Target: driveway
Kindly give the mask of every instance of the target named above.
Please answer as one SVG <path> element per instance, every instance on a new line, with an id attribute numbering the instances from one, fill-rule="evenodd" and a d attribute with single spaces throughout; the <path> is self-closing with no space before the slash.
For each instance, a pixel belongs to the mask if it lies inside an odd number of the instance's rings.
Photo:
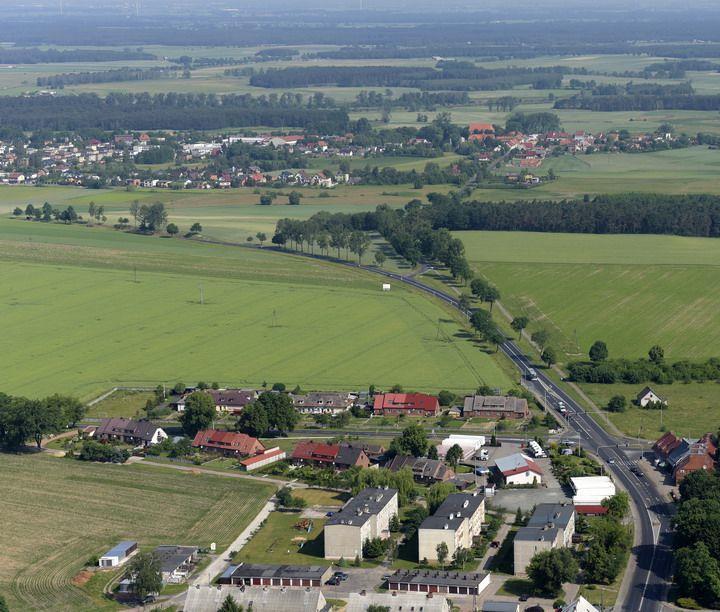
<path id="1" fill-rule="evenodd" d="M 322 588 L 323 593 L 326 598 L 335 598 L 340 599 L 349 597 L 349 593 L 358 593 L 364 590 L 372 593 L 376 588 L 382 584 L 382 577 L 393 573 L 393 570 L 383 566 L 379 566 L 374 568 L 359 568 L 353 567 L 339 568 L 333 565 L 333 571 L 342 571 L 348 574 L 348 579 L 335 586 L 325 584 Z"/>

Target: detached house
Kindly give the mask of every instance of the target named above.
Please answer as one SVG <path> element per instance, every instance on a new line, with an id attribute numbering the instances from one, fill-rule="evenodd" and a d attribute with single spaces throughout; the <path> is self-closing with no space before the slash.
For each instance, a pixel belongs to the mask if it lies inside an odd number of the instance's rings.
<path id="1" fill-rule="evenodd" d="M 495 467 L 498 473 L 506 485 L 524 485 L 542 482 L 543 471 L 533 459 L 521 453 L 516 453 L 509 456 L 497 459 Z"/>
<path id="2" fill-rule="evenodd" d="M 455 472 L 442 461 L 425 458 L 417 458 L 405 455 L 397 455 L 385 466 L 391 471 L 396 472 L 404 468 L 408 468 L 412 471 L 414 478 L 418 482 L 428 484 L 450 480 L 455 477 Z"/>
<path id="3" fill-rule="evenodd" d="M 292 395 L 293 404 L 297 411 L 304 414 L 337 414 L 349 410 L 353 405 L 356 399 L 355 395 L 348 393 L 329 393 L 311 392 L 304 395 Z"/>
<path id="4" fill-rule="evenodd" d="M 440 407 L 437 397 L 420 393 L 387 393 L 383 394 L 375 395 L 374 399 L 373 410 L 375 415 L 396 416 L 403 414 L 407 415 L 436 416 L 439 412 Z"/>
<path id="5" fill-rule="evenodd" d="M 105 441 L 117 441 L 136 446 L 149 446 L 157 444 L 168 438 L 167 433 L 161 428 L 146 420 L 142 420 L 138 421 L 124 418 L 109 418 L 102 420 L 101 424 L 89 432 L 90 435 L 98 440 Z"/>
<path id="6" fill-rule="evenodd" d="M 202 430 L 197 433 L 193 441 L 192 446 L 202 450 L 218 452 L 228 457 L 251 456 L 257 455 L 265 451 L 265 447 L 259 440 L 243 433 L 238 433 L 211 429 L 209 430 Z"/>
<path id="7" fill-rule="evenodd" d="M 636 397 L 636 403 L 641 407 L 645 407 L 651 403 L 662 403 L 663 405 L 667 405 L 667 400 L 666 400 L 655 393 L 651 388 L 646 386 Z"/>

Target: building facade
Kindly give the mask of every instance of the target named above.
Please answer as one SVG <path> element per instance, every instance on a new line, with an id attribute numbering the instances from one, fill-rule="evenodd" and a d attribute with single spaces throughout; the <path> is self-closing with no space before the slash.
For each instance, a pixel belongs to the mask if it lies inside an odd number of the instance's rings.
<path id="1" fill-rule="evenodd" d="M 485 517 L 485 501 L 484 496 L 478 493 L 455 493 L 448 496 L 432 516 L 426 518 L 420 526 L 418 532 L 418 560 L 437 561 L 437 546 L 443 541 L 448 547 L 448 558 L 451 558 L 458 548 L 471 548 L 473 544 L 473 538 L 480 535 Z"/>
<path id="2" fill-rule="evenodd" d="M 530 414 L 527 399 L 510 396 L 493 396 L 473 395 L 465 397 L 463 408 L 463 417 L 475 417 L 517 419 L 521 419 L 528 418 Z"/>
<path id="3" fill-rule="evenodd" d="M 570 546 L 572 542 L 572 537 L 575 532 L 575 513 L 574 506 L 567 504 L 554 504 L 544 503 L 537 506 L 527 525 L 518 530 L 513 543 L 514 563 L 514 575 L 524 575 L 531 560 L 537 553 L 557 548 Z"/>

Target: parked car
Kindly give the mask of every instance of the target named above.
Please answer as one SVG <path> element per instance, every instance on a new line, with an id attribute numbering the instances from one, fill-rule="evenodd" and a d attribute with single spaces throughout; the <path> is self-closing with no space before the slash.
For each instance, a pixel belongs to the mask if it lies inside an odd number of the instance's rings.
<path id="1" fill-rule="evenodd" d="M 339 585 L 341 581 L 339 577 L 335 575 L 333 575 L 326 583 L 326 584 L 331 586 L 335 586 Z"/>
<path id="2" fill-rule="evenodd" d="M 527 594 L 521 594 L 519 598 L 520 601 L 525 602 L 529 600 L 529 595 Z"/>

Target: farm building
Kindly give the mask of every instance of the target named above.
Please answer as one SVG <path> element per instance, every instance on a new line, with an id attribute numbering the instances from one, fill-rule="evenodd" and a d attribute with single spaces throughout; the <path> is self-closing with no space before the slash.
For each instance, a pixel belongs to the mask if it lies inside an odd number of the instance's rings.
<path id="1" fill-rule="evenodd" d="M 326 521 L 324 529 L 324 555 L 326 559 L 354 559 L 358 557 L 363 558 L 363 545 L 367 539 L 381 538 L 385 539 L 390 537 L 390 521 L 393 516 L 398 514 L 398 493 L 396 489 L 366 488 L 351 499 L 337 512 Z"/>
<path id="2" fill-rule="evenodd" d="M 495 396 L 473 395 L 465 397 L 463 408 L 463 417 L 475 417 L 517 419 L 521 419 L 528 418 L 530 414 L 527 399 L 510 396 Z"/>
<path id="3" fill-rule="evenodd" d="M 418 532 L 418 560 L 437 561 L 437 547 L 442 541 L 447 545 L 449 558 L 453 555 L 457 549 L 462 548 L 468 549 L 472 547 L 474 538 L 480 534 L 485 516 L 485 503 L 484 496 L 477 493 L 454 493 L 449 495 L 432 516 L 427 517 L 420 526 Z"/>
<path id="4" fill-rule="evenodd" d="M 158 444 L 169 437 L 163 429 L 146 420 L 133 420 L 120 417 L 112 418 L 103 419 L 97 427 L 89 431 L 89 435 L 98 440 L 105 441 L 117 441 L 136 446 L 149 446 Z"/>
<path id="5" fill-rule="evenodd" d="M 199 547 L 188 546 L 162 545 L 155 548 L 152 554 L 158 559 L 162 576 L 163 583 L 168 584 L 176 584 L 182 582 L 188 577 L 197 562 Z"/>
<path id="6" fill-rule="evenodd" d="M 278 447 L 269 449 L 260 454 L 244 459 L 239 462 L 242 470 L 247 471 L 253 471 L 282 460 L 286 458 L 286 452 Z"/>
<path id="7" fill-rule="evenodd" d="M 231 586 L 199 586 L 190 587 L 187 593 L 183 610 L 187 612 L 217 612 L 227 597 L 231 596 L 243 609 L 255 612 L 295 612 L 300 609 L 306 612 L 319 612 L 326 609 L 327 603 L 320 589 L 293 590 L 279 589 L 269 589 L 265 587 L 246 587 L 241 589 Z"/>
<path id="8" fill-rule="evenodd" d="M 217 452 L 229 457 L 250 456 L 258 455 L 264 451 L 265 447 L 255 438 L 242 433 L 223 431 L 211 429 L 209 430 L 202 430 L 197 433 L 192 443 L 192 447 L 205 451 Z"/>
<path id="9" fill-rule="evenodd" d="M 636 403 L 641 407 L 645 407 L 651 403 L 661 403 L 667 406 L 667 401 L 655 393 L 651 388 L 646 386 L 643 390 L 640 391 L 636 397 Z"/>
<path id="10" fill-rule="evenodd" d="M 267 586 L 290 587 L 320 587 L 329 579 L 331 572 L 331 566 L 304 566 L 257 564 L 230 565 L 218 580 L 218 584 L 227 584 L 239 586 Z"/>
<path id="11" fill-rule="evenodd" d="M 419 393 L 388 393 L 384 394 L 379 394 L 374 396 L 373 410 L 375 415 L 396 416 L 403 414 L 407 415 L 436 416 L 439 412 L 439 404 L 438 400 L 435 396 Z"/>
<path id="12" fill-rule="evenodd" d="M 585 477 L 574 477 L 570 478 L 571 486 L 573 490 L 573 504 L 577 512 L 583 514 L 603 514 L 607 511 L 602 505 L 602 501 L 615 495 L 616 491 L 615 486 L 609 476 L 589 476 Z"/>
<path id="13" fill-rule="evenodd" d="M 134 541 L 122 541 L 114 547 L 101 556 L 98 562 L 99 567 L 105 568 L 114 567 L 121 565 L 129 559 L 138 549 L 138 543 Z"/>
<path id="14" fill-rule="evenodd" d="M 570 545 L 575 531 L 575 508 L 568 504 L 554 504 L 544 503 L 537 506 L 527 525 L 519 529 L 513 542 L 514 564 L 514 575 L 524 575 L 532 557 L 539 552 Z"/>
<path id="15" fill-rule="evenodd" d="M 490 574 L 449 571 L 440 571 L 429 569 L 427 570 L 398 570 L 388 578 L 388 584 L 389 590 L 429 593 L 456 594 L 461 595 L 478 595 L 490 584 Z"/>
<path id="16" fill-rule="evenodd" d="M 450 480 L 455 477 L 455 472 L 442 461 L 425 458 L 418 458 L 406 455 L 397 455 L 389 462 L 384 466 L 391 471 L 396 472 L 406 467 L 410 468 L 416 481 L 421 483 L 428 484 L 439 482 L 444 482 Z"/>
<path id="17" fill-rule="evenodd" d="M 356 466 L 363 467 L 369 467 L 370 461 L 362 449 L 355 447 L 321 443 L 310 440 L 301 442 L 294 448 L 291 458 L 296 465 L 313 465 L 325 467 L 332 467 L 341 470 Z"/>
<path id="18" fill-rule="evenodd" d="M 305 414 L 338 414 L 349 410 L 354 404 L 357 399 L 356 395 L 348 393 L 329 393 L 312 392 L 302 395 L 291 395 L 294 406 L 298 412 Z"/>
<path id="19" fill-rule="evenodd" d="M 390 612 L 420 611 L 425 612 L 451 612 L 451 608 L 446 597 L 434 597 L 430 594 L 412 593 L 378 593 L 363 591 L 359 593 L 351 593 L 349 597 L 345 612 L 365 612 L 372 607 Z"/>
<path id="20" fill-rule="evenodd" d="M 521 453 L 516 453 L 496 460 L 495 469 L 506 485 L 524 485 L 542 482 L 543 471 L 533 459 Z"/>

